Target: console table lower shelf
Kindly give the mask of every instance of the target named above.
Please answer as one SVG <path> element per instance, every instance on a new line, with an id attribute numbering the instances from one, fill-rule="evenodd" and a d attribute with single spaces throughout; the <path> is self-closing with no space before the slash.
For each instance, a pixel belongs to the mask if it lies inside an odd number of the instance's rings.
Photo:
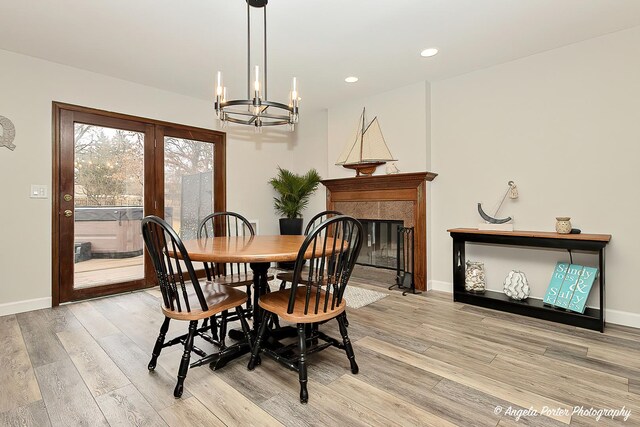
<path id="1" fill-rule="evenodd" d="M 464 291 L 456 291 L 454 294 L 454 301 L 460 302 L 483 307 L 537 318 L 599 331 L 601 330 L 602 323 L 601 316 L 601 310 L 595 308 L 587 307 L 584 314 L 569 311 L 556 308 L 543 304 L 543 300 L 530 298 L 523 301 L 516 301 L 509 298 L 502 292 L 492 291 L 486 291 L 482 294 Z"/>
<path id="2" fill-rule="evenodd" d="M 453 295 L 454 301 L 561 323 L 604 332 L 605 322 L 604 314 L 605 300 L 605 247 L 611 239 L 611 235 L 599 234 L 562 234 L 547 232 L 525 231 L 491 231 L 463 228 L 447 230 L 453 239 Z M 465 247 L 467 243 L 476 244 L 486 244 L 504 246 L 545 248 L 553 250 L 561 249 L 594 252 L 598 254 L 598 285 L 599 293 L 598 308 L 587 307 L 584 313 L 570 311 L 543 304 L 542 300 L 531 298 L 521 301 L 512 300 L 501 292 L 489 291 L 482 293 L 469 292 L 465 288 Z"/>

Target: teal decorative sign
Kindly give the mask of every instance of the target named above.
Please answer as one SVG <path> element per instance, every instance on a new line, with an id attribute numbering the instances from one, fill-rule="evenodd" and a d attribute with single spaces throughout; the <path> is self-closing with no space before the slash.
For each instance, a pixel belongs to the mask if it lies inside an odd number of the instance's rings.
<path id="1" fill-rule="evenodd" d="M 580 313 L 584 313 L 587 299 L 592 288 L 595 279 L 598 273 L 598 269 L 596 268 L 561 262 L 558 262 L 555 269 L 543 301 L 546 304 Z"/>

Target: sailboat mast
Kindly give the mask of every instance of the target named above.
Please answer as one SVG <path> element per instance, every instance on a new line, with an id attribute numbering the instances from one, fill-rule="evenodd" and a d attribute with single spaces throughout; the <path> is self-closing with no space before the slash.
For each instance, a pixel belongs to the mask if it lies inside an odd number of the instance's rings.
<path id="1" fill-rule="evenodd" d="M 360 133 L 360 160 L 362 163 L 363 157 L 363 142 L 365 127 L 365 108 L 363 108 L 362 119 L 362 130 Z"/>

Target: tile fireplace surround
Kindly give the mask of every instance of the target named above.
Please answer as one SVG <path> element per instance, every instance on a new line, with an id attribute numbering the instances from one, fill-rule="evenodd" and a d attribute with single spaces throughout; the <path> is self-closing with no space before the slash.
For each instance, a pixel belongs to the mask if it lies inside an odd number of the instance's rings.
<path id="1" fill-rule="evenodd" d="M 438 175 L 430 172 L 413 173 L 367 176 L 326 180 L 322 181 L 326 188 L 326 206 L 328 210 L 336 210 L 359 219 L 398 220 L 403 221 L 405 227 L 415 227 L 415 282 L 417 290 L 426 290 L 426 267 L 427 263 L 426 250 L 426 182 L 434 179 Z"/>

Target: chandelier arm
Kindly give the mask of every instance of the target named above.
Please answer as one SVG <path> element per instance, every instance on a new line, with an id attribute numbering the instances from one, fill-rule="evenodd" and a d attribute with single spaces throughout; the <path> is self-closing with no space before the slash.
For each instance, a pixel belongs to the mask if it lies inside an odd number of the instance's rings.
<path id="1" fill-rule="evenodd" d="M 226 121 L 237 124 L 249 125 L 253 125 L 254 120 L 243 120 L 236 118 L 227 116 Z M 292 124 L 290 121 L 283 119 L 282 120 L 266 122 L 262 122 L 261 126 L 276 126 L 283 125 Z"/>
<path id="2" fill-rule="evenodd" d="M 272 107 L 285 110 L 294 113 L 294 108 L 282 103 L 271 101 L 262 100 L 259 106 L 268 107 Z M 240 106 L 244 105 L 249 106 L 253 106 L 253 99 L 249 99 L 245 100 L 243 99 L 241 100 L 233 100 L 227 101 L 221 104 L 221 108 L 223 109 L 227 107 L 234 106 Z M 256 114 L 246 113 L 249 114 L 254 115 Z"/>
<path id="3" fill-rule="evenodd" d="M 252 122 L 259 117 L 259 118 L 264 119 L 262 118 L 273 119 L 283 119 L 281 120 L 287 119 L 288 121 L 289 116 L 285 115 L 270 114 L 266 115 L 261 114 L 260 116 L 249 113 L 243 112 L 230 111 L 227 111 L 227 116 L 231 115 L 238 116 L 242 116 L 251 117 L 255 119 L 249 121 Z"/>
<path id="4" fill-rule="evenodd" d="M 252 123 L 248 120 L 242 120 L 232 117 L 228 116 L 224 119 L 227 121 L 233 123 L 246 125 L 250 125 Z"/>

